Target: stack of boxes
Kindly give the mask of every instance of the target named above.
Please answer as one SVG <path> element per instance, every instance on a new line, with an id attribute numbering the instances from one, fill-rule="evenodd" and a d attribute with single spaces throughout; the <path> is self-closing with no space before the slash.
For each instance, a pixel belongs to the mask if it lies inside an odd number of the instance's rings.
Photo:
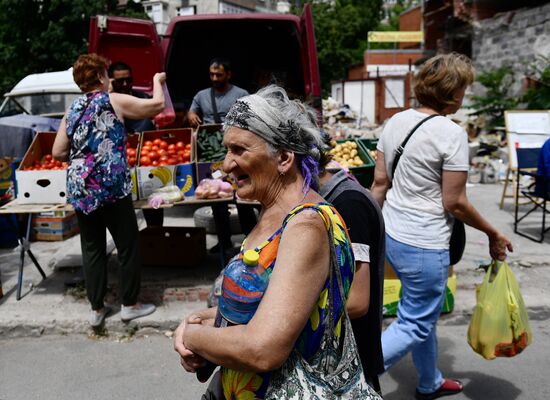
<path id="1" fill-rule="evenodd" d="M 52 212 L 43 212 L 33 216 L 32 227 L 32 239 L 42 241 L 61 241 L 71 237 L 80 232 L 79 229 L 76 213 L 72 211 L 54 211 Z"/>

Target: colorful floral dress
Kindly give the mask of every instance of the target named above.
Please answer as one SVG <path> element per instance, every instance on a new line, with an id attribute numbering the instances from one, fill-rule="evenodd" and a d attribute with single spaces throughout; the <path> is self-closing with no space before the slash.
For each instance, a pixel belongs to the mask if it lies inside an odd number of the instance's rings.
<path id="1" fill-rule="evenodd" d="M 269 277 L 274 269 L 281 235 L 286 225 L 295 215 L 304 210 L 313 210 L 319 213 L 328 228 L 329 220 L 332 225 L 336 255 L 341 273 L 345 299 L 340 298 L 337 282 L 333 282 L 334 289 L 335 333 L 339 336 L 344 309 L 349 293 L 355 270 L 355 264 L 350 241 L 345 224 L 335 209 L 327 203 L 307 203 L 294 208 L 285 219 L 282 226 L 267 240 L 255 249 L 259 254 L 259 265 L 265 269 Z M 270 373 L 243 372 L 221 367 L 221 381 L 225 397 L 229 400 L 254 399 L 262 399 L 269 385 Z M 295 344 L 295 349 L 308 361 L 319 349 L 324 330 L 322 322 L 325 317 L 328 297 L 329 281 L 328 278 L 320 294 L 317 305 L 310 316 L 309 320 Z M 243 252 L 237 256 L 243 258 Z"/>
<path id="2" fill-rule="evenodd" d="M 132 183 L 126 155 L 127 138 L 122 121 L 118 119 L 110 102 L 108 92 L 91 92 L 78 97 L 69 108 L 66 121 L 66 131 L 70 141 L 69 163 L 67 173 L 68 202 L 78 211 L 89 214 L 104 204 L 114 202 L 127 196 L 131 193 Z"/>

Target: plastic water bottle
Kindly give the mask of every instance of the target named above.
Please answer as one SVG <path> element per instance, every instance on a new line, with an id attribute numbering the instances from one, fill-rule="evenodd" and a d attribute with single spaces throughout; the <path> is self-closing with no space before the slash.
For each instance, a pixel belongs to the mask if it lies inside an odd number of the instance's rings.
<path id="1" fill-rule="evenodd" d="M 259 256 L 258 252 L 251 250 L 247 250 L 244 254 L 242 258 L 236 257 L 227 265 L 224 271 L 222 286 L 222 294 L 219 299 L 218 304 L 218 310 L 215 321 L 214 327 L 225 327 L 233 325 L 245 324 L 250 321 L 255 313 L 267 287 L 268 279 L 268 275 L 264 268 L 258 264 Z M 214 363 L 208 362 L 205 366 L 197 370 L 197 379 L 201 382 L 206 382 L 216 367 Z"/>
<path id="2" fill-rule="evenodd" d="M 267 273 L 263 267 L 258 265 L 259 255 L 255 250 L 247 250 L 242 257 L 233 259 L 225 269 L 222 285 L 222 295 L 219 300 L 217 321 L 220 327 L 239 324 L 246 324 L 252 319 L 267 287 Z"/>

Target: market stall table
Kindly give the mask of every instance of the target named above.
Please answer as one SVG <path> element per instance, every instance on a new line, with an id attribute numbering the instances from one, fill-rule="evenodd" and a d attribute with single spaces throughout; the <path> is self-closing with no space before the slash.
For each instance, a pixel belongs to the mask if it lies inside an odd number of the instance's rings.
<path id="1" fill-rule="evenodd" d="M 23 214 L 27 216 L 26 230 L 24 234 L 20 233 L 18 226 L 14 226 L 14 228 L 17 232 L 20 254 L 20 263 L 18 275 L 18 282 L 17 286 L 16 299 L 20 301 L 23 279 L 23 272 L 25 257 L 26 253 L 40 273 L 43 279 L 46 279 L 46 275 L 39 263 L 32 252 L 30 246 L 30 237 L 32 220 L 31 215 L 35 213 L 62 211 L 71 211 L 73 210 L 72 206 L 65 204 L 19 204 L 16 199 L 0 207 L 0 214 Z"/>
<path id="2" fill-rule="evenodd" d="M 20 249 L 20 264 L 19 269 L 16 299 L 20 301 L 23 279 L 23 272 L 25 257 L 25 253 L 29 256 L 44 279 L 46 279 L 45 273 L 31 250 L 30 239 L 32 220 L 31 215 L 44 212 L 57 212 L 62 211 L 66 212 L 73 211 L 73 207 L 69 204 L 19 204 L 16 198 L 0 208 L 0 214 L 23 214 L 27 216 L 27 220 L 25 233 L 21 234 L 17 226 L 13 228 L 17 230 L 18 240 Z M 193 196 L 190 196 L 181 201 L 167 204 L 162 204 L 159 208 L 169 208 L 179 206 L 194 205 L 211 206 L 214 210 L 219 205 L 232 203 L 247 204 L 257 204 L 259 203 L 238 200 L 233 197 L 229 198 L 203 199 L 198 199 Z M 225 250 L 223 240 L 220 240 L 220 227 L 216 225 L 216 230 L 218 234 L 220 264 L 222 268 L 225 266 Z M 134 202 L 134 208 L 139 209 L 148 209 L 152 208 L 147 202 L 147 200 L 139 200 Z"/>

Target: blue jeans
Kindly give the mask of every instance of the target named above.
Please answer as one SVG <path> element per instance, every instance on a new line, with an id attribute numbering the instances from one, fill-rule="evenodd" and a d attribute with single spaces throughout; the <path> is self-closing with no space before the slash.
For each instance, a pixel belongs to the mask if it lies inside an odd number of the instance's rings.
<path id="1" fill-rule="evenodd" d="M 393 267 L 402 284 L 402 293 L 397 312 L 397 319 L 382 334 L 382 345 L 386 371 L 410 351 L 412 351 L 413 362 L 417 370 L 419 379 L 417 390 L 422 393 L 429 393 L 438 389 L 443 382 L 443 377 L 437 366 L 437 349 L 436 326 L 444 300 L 449 266 L 449 251 L 424 249 L 412 246 L 396 241 L 386 234 L 386 256 L 389 262 Z"/>

